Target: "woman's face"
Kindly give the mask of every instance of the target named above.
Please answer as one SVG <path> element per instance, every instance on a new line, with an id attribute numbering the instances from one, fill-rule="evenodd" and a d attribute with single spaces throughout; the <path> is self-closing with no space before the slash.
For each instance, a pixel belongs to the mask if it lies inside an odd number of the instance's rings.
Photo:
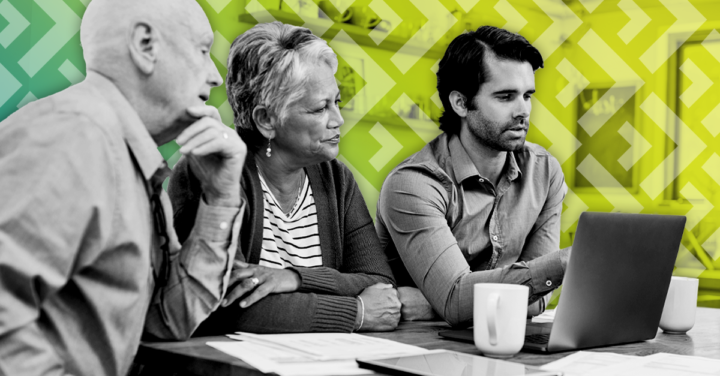
<path id="1" fill-rule="evenodd" d="M 339 128 L 344 122 L 339 109 L 340 93 L 332 69 L 325 63 L 311 65 L 307 71 L 308 79 L 304 95 L 298 100 L 288 106 L 286 116 L 281 126 L 277 128 L 275 137 L 272 141 L 272 157 L 283 158 L 287 164 L 303 167 L 330 160 L 337 156 L 340 137 L 340 132 Z"/>

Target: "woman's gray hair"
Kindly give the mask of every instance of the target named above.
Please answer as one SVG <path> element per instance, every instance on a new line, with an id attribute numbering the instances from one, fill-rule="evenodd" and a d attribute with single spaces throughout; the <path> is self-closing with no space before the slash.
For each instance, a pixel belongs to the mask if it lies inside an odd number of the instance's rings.
<path id="1" fill-rule="evenodd" d="M 279 121 L 278 126 L 284 122 L 288 106 L 305 95 L 304 87 L 307 81 L 307 71 L 309 67 L 323 61 L 336 73 L 338 63 L 336 55 L 326 42 L 313 34 L 308 29 L 276 22 L 264 24 L 259 24 L 237 37 L 231 45 L 228 60 L 228 71 L 226 79 L 227 96 L 234 113 L 234 123 L 238 133 L 250 148 L 256 151 L 264 144 L 265 139 L 258 130 L 252 116 L 255 106 L 265 106 Z"/>

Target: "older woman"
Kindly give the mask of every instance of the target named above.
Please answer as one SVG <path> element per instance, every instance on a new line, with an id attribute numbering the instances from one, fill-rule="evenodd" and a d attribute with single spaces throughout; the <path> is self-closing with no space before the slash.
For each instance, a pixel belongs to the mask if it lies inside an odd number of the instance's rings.
<path id="1" fill-rule="evenodd" d="M 334 75 L 337 68 L 337 57 L 326 43 L 306 29 L 274 22 L 270 24 L 259 24 L 235 39 L 230 49 L 226 87 L 229 101 L 234 111 L 236 128 L 249 150 L 241 178 L 242 194 L 245 206 L 230 286 L 222 305 L 198 330 L 199 334 L 225 333 L 240 330 L 253 332 L 366 331 L 394 330 L 400 317 L 400 306 L 392 274 L 380 245 L 370 216 L 350 171 L 336 159 L 343 120 L 339 110 L 340 94 Z M 203 189 L 184 159 L 175 167 L 168 189 L 175 209 L 175 224 L 181 240 L 191 231 Z"/>

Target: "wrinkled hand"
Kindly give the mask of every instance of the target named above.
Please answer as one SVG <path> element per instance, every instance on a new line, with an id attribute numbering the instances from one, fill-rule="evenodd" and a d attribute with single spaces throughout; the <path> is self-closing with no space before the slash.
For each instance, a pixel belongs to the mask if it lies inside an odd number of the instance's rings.
<path id="1" fill-rule="evenodd" d="M 398 296 L 401 303 L 402 304 L 401 313 L 402 320 L 408 321 L 427 320 L 431 320 L 435 318 L 435 313 L 432 307 L 420 290 L 418 288 L 410 287 L 398 287 Z"/>
<path id="2" fill-rule="evenodd" d="M 364 319 L 360 331 L 389 331 L 394 330 L 397 326 L 401 316 L 400 311 L 401 305 L 397 295 L 397 291 L 391 285 L 379 283 L 366 288 L 360 295 L 363 301 L 364 307 Z"/>
<path id="3" fill-rule="evenodd" d="M 179 151 L 188 158 L 191 170 L 200 180 L 205 198 L 209 205 L 217 206 L 238 207 L 240 203 L 240 177 L 247 152 L 247 148 L 236 132 L 224 125 L 221 121 L 217 109 L 211 106 L 197 106 L 186 109 L 189 115 L 198 119 L 178 136 L 176 141 L 181 147 Z"/>
<path id="4" fill-rule="evenodd" d="M 222 303 L 222 306 L 227 306 L 248 293 L 252 291 L 250 295 L 241 300 L 239 304 L 242 309 L 250 306 L 261 299 L 270 294 L 283 293 L 297 291 L 301 282 L 299 274 L 290 269 L 276 269 L 243 262 L 235 260 L 230 278 L 229 286 L 231 286 Z"/>

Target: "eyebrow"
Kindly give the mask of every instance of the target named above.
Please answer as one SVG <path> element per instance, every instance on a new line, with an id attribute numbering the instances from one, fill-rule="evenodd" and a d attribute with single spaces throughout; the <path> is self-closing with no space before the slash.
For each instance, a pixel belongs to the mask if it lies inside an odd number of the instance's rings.
<path id="1" fill-rule="evenodd" d="M 199 38 L 199 43 L 204 46 L 212 46 L 212 45 L 214 41 L 214 35 L 212 34 L 205 34 Z"/>
<path id="2" fill-rule="evenodd" d="M 512 94 L 514 94 L 518 93 L 518 90 L 506 89 L 508 90 L 501 90 L 493 92 L 493 95 Z M 532 94 L 536 92 L 535 88 L 527 91 L 524 93 L 528 93 Z"/>
<path id="3" fill-rule="evenodd" d="M 310 96 L 311 100 L 317 103 L 325 101 L 328 102 L 334 102 L 334 100 L 341 97 L 341 91 L 338 89 L 336 94 L 333 96 L 324 96 L 320 97 L 319 94 L 317 96 L 313 95 Z"/>

